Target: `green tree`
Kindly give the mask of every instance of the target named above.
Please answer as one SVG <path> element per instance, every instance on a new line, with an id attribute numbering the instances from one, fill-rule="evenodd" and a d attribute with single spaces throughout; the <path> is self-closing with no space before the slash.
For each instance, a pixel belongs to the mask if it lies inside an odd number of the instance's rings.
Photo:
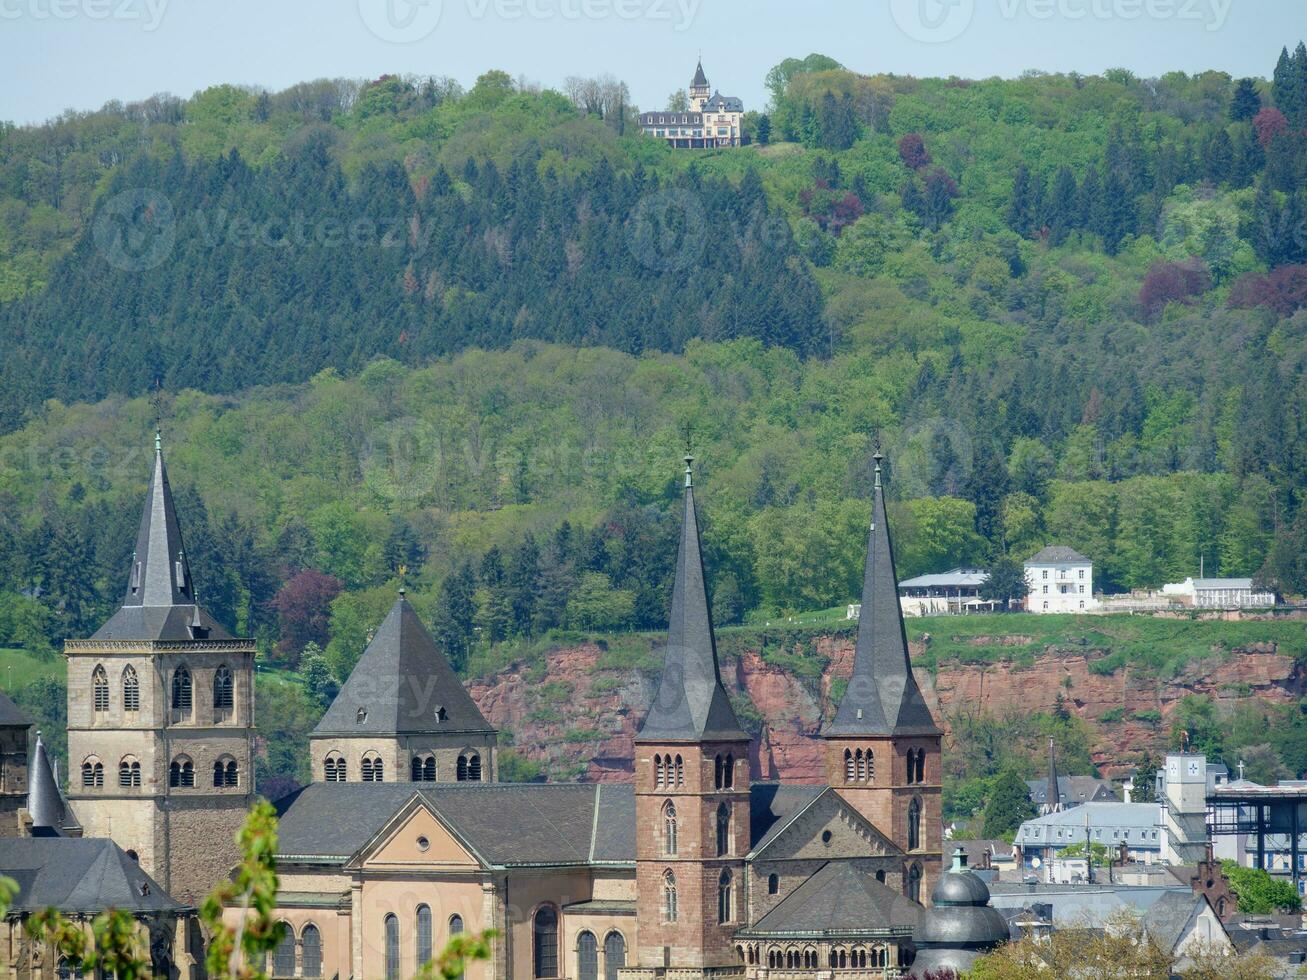
<path id="1" fill-rule="evenodd" d="M 1036 810 L 1029 796 L 1029 787 L 1016 771 L 1008 768 L 994 780 L 984 811 L 984 831 L 987 838 L 1011 839 L 1022 823 L 1036 816 Z"/>
<path id="2" fill-rule="evenodd" d="M 339 689 L 339 684 L 332 672 L 328 661 L 316 643 L 310 643 L 304 647 L 300 658 L 299 670 L 304 679 L 305 690 L 309 697 L 323 710 L 329 706 Z"/>
<path id="3" fill-rule="evenodd" d="M 981 598 L 1002 603 L 1005 611 L 1021 605 L 1029 590 L 1023 565 L 1009 557 L 1004 556 L 990 564 L 988 571 L 988 577 L 982 586 L 980 592 Z"/>
<path id="4" fill-rule="evenodd" d="M 1238 122 L 1248 121 L 1255 117 L 1261 109 L 1261 99 L 1256 87 L 1255 79 L 1243 78 L 1238 81 L 1231 101 L 1229 113 L 1231 120 Z"/>
<path id="5" fill-rule="evenodd" d="M 1222 867 L 1238 900 L 1238 909 L 1241 913 L 1263 915 L 1279 912 L 1298 912 L 1303 905 L 1291 881 L 1274 877 L 1262 869 L 1242 867 L 1232 860 L 1223 860 Z"/>
<path id="6" fill-rule="evenodd" d="M 585 630 L 619 630 L 630 623 L 634 609 L 634 596 L 629 590 L 614 589 L 608 576 L 598 572 L 590 572 L 582 575 L 578 586 L 567 606 L 567 621 L 573 628 Z"/>

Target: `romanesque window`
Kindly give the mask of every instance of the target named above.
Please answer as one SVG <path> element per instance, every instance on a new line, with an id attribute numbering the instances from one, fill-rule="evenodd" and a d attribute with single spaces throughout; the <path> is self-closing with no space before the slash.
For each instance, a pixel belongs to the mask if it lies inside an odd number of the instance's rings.
<path id="1" fill-rule="evenodd" d="M 174 723 L 189 719 L 192 711 L 192 681 L 190 671 L 183 665 L 177 668 L 173 674 L 171 689 L 171 699 L 172 719 Z"/>
<path id="2" fill-rule="evenodd" d="M 770 895 L 775 895 L 779 893 L 779 878 L 777 874 L 773 873 L 768 876 L 767 883 L 767 893 Z"/>
<path id="3" fill-rule="evenodd" d="M 169 773 L 169 787 L 183 787 L 188 788 L 195 786 L 194 775 L 194 766 L 192 761 L 188 756 L 180 755 L 171 762 Z"/>
<path id="4" fill-rule="evenodd" d="M 107 712 L 109 707 L 109 689 L 106 671 L 102 665 L 98 665 L 94 668 L 92 676 L 93 696 L 93 709 L 95 713 Z"/>
<path id="5" fill-rule="evenodd" d="M 578 980 L 598 980 L 598 947 L 597 940 L 592 932 L 585 930 L 578 935 L 577 944 L 577 964 Z"/>
<path id="6" fill-rule="evenodd" d="M 347 777 L 346 761 L 343 757 L 333 753 L 324 759 L 324 778 L 326 782 L 345 782 Z"/>
<path id="7" fill-rule="evenodd" d="M 124 711 L 130 713 L 139 711 L 140 705 L 140 690 L 138 676 L 133 666 L 129 664 L 124 669 L 122 675 L 123 707 Z"/>
<path id="8" fill-rule="evenodd" d="M 678 906 L 676 881 L 672 871 L 666 870 L 663 877 L 663 918 L 665 922 L 671 923 L 677 921 Z"/>
<path id="9" fill-rule="evenodd" d="M 282 922 L 282 935 L 273 953 L 273 974 L 277 977 L 294 977 L 296 966 L 296 941 L 294 931 L 290 924 Z"/>
<path id="10" fill-rule="evenodd" d="M 361 763 L 361 777 L 363 782 L 384 782 L 384 767 L 381 758 L 373 754 L 365 755 Z"/>
<path id="11" fill-rule="evenodd" d="M 482 778 L 482 770 L 481 759 L 478 753 L 472 752 L 460 754 L 457 762 L 456 775 L 457 781 L 470 781 L 479 782 Z"/>
<path id="12" fill-rule="evenodd" d="M 716 815 L 716 856 L 724 856 L 730 854 L 730 836 L 731 814 L 730 807 L 724 802 L 719 805 Z"/>
<path id="13" fill-rule="evenodd" d="M 908 877 L 908 897 L 915 902 L 920 903 L 921 897 L 921 883 L 922 871 L 920 865 L 914 863 L 910 869 Z"/>
<path id="14" fill-rule="evenodd" d="M 533 927 L 534 978 L 552 978 L 560 976 L 558 960 L 558 914 L 552 905 L 543 905 L 535 913 Z"/>
<path id="15" fill-rule="evenodd" d="M 436 762 L 434 755 L 429 754 L 425 756 L 414 756 L 411 762 L 411 782 L 435 782 L 437 777 Z"/>
<path id="16" fill-rule="evenodd" d="M 129 755 L 120 760 L 119 771 L 119 786 L 123 788 L 136 788 L 141 786 L 141 767 L 139 761 Z"/>
<path id="17" fill-rule="evenodd" d="M 393 914 L 388 914 L 384 920 L 385 942 L 385 980 L 400 980 L 400 952 L 399 925 L 397 917 Z"/>
<path id="18" fill-rule="evenodd" d="M 677 854 L 677 816 L 674 804 L 669 799 L 663 807 L 663 848 L 664 854 L 673 855 Z"/>
<path id="19" fill-rule="evenodd" d="M 718 883 L 718 921 L 723 924 L 731 922 L 732 917 L 733 878 L 729 870 L 723 868 Z"/>
<path id="20" fill-rule="evenodd" d="M 220 665 L 215 672 L 213 698 L 214 720 L 220 722 L 230 719 L 234 710 L 234 679 L 231 670 L 225 665 Z"/>
<path id="21" fill-rule="evenodd" d="M 430 907 L 425 904 L 420 904 L 416 910 L 415 923 L 416 945 L 416 962 L 419 969 L 433 958 L 432 915 Z"/>
<path id="22" fill-rule="evenodd" d="M 301 936 L 301 976 L 307 978 L 319 978 L 322 974 L 322 944 L 321 935 L 317 927 L 311 923 L 304 926 Z"/>
<path id="23" fill-rule="evenodd" d="M 82 763 L 82 787 L 87 788 L 102 788 L 104 784 L 104 768 L 101 761 L 93 757 L 89 757 Z"/>
<path id="24" fill-rule="evenodd" d="M 622 933 L 615 931 L 607 933 L 604 944 L 604 980 L 618 980 L 618 970 L 626 966 L 626 943 Z"/>
<path id="25" fill-rule="evenodd" d="M 871 964 L 873 967 L 882 968 L 889 966 L 889 957 L 887 947 L 879 946 L 872 950 Z M 863 950 L 864 967 L 865 965 L 866 952 Z"/>
<path id="26" fill-rule="evenodd" d="M 453 914 L 449 920 L 449 932 L 450 936 L 459 935 L 464 931 L 464 925 L 462 917 L 457 914 Z"/>
<path id="27" fill-rule="evenodd" d="M 215 788 L 236 787 L 239 783 L 238 765 L 234 759 L 228 756 L 215 761 L 213 768 L 213 784 Z"/>
<path id="28" fill-rule="evenodd" d="M 914 850 L 920 847 L 921 805 L 919 798 L 914 798 L 909 805 L 907 827 L 907 850 Z"/>

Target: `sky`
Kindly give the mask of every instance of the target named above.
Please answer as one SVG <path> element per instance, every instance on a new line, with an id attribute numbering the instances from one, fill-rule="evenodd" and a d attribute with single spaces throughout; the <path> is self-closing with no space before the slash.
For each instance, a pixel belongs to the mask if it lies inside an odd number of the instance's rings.
<path id="1" fill-rule="evenodd" d="M 162 91 L 185 97 L 219 82 L 278 88 L 320 77 L 372 78 L 388 72 L 452 76 L 469 87 L 483 71 L 497 67 L 545 87 L 559 87 L 567 76 L 610 73 L 627 82 L 636 105 L 661 108 L 671 92 L 687 85 L 699 53 L 712 86 L 759 109 L 766 102 L 764 76 L 780 60 L 821 51 L 856 71 L 924 76 L 1012 77 L 1028 69 L 1092 73 L 1123 66 L 1144 77 L 1215 69 L 1241 76 L 1269 77 L 1281 48 L 1307 36 L 1306 0 L 514 0 L 0 0 L 0 120 L 39 123 L 67 109 L 92 110 L 111 100 L 134 101 Z"/>

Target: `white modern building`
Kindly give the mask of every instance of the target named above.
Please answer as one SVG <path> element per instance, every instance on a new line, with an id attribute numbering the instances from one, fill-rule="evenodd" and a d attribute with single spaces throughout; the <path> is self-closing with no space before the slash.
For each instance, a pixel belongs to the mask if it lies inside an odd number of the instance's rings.
<path id="1" fill-rule="evenodd" d="M 1198 608 L 1223 609 L 1258 608 L 1274 606 L 1276 601 L 1274 593 L 1264 589 L 1255 587 L 1252 578 L 1188 578 L 1183 582 L 1163 585 L 1163 595 L 1175 598 L 1184 604 Z"/>
<path id="2" fill-rule="evenodd" d="M 1047 814 L 1024 822 L 1017 831 L 1014 843 L 1020 852 L 1022 867 L 1028 871 L 1047 877 L 1051 870 L 1049 865 L 1065 847 L 1084 844 L 1101 845 L 1117 854 L 1123 844 L 1130 860 L 1151 864 L 1160 860 L 1163 851 L 1161 808 L 1157 803 L 1089 802 L 1073 808 Z"/>
<path id="3" fill-rule="evenodd" d="M 998 603 L 980 598 L 980 590 L 988 578 L 988 572 L 981 569 L 958 567 L 945 572 L 921 575 L 899 582 L 900 605 L 905 616 L 915 616 L 966 613 L 980 611 L 992 611 Z"/>
<path id="4" fill-rule="evenodd" d="M 1092 610 L 1095 606 L 1093 595 L 1093 565 L 1091 560 L 1066 546 L 1048 546 L 1024 562 L 1025 575 L 1029 589 L 1026 601 L 1026 611 L 1041 613 L 1070 613 Z"/>

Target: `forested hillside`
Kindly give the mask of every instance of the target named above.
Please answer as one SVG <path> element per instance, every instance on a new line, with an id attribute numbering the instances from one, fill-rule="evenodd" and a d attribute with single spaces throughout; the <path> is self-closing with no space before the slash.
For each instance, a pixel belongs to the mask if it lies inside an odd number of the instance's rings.
<path id="1" fill-rule="evenodd" d="M 0 127 L 0 429 L 0 642 L 40 650 L 92 628 L 118 598 L 149 463 L 150 387 L 163 384 L 166 443 L 204 603 L 290 665 L 313 642 L 343 676 L 403 575 L 457 661 L 476 666 L 557 630 L 661 627 L 674 548 L 677 465 L 688 425 L 699 457 L 716 608 L 722 624 L 835 605 L 857 593 L 870 453 L 878 440 L 891 459 L 895 531 L 904 576 L 1067 543 L 1094 557 L 1108 590 L 1153 586 L 1198 571 L 1258 575 L 1290 594 L 1307 591 L 1307 364 L 1307 47 L 1283 55 L 1270 83 L 1204 75 L 926 79 L 857 74 L 819 56 L 781 63 L 768 76 L 774 104 L 748 119 L 754 144 L 738 150 L 677 153 L 632 132 L 631 110 L 531 89 L 491 71 L 466 93 L 447 80 L 319 81 L 272 94 L 228 87 L 64 117 L 44 127 Z"/>

